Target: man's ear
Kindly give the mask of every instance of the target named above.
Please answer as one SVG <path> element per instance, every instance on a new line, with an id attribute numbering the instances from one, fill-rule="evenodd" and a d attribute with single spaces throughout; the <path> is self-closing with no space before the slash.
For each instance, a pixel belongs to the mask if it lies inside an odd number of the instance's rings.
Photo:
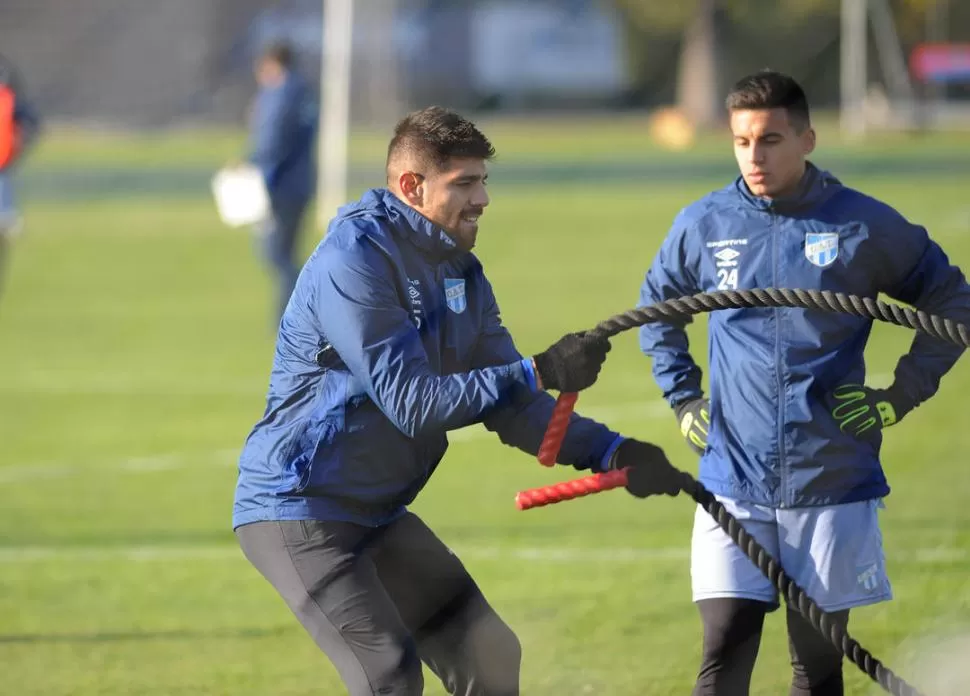
<path id="1" fill-rule="evenodd" d="M 412 171 L 405 171 L 400 174 L 398 180 L 399 189 L 406 200 L 410 205 L 418 207 L 423 204 L 424 188 L 424 177 Z"/>
<path id="2" fill-rule="evenodd" d="M 801 135 L 803 154 L 807 156 L 813 152 L 816 146 L 816 131 L 810 127 Z"/>

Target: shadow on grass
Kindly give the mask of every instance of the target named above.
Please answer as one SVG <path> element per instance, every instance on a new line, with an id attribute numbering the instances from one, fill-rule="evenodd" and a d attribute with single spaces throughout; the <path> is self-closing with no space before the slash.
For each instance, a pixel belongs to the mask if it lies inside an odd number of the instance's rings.
<path id="1" fill-rule="evenodd" d="M 179 629 L 156 631 L 119 631 L 62 633 L 0 634 L 0 644 L 39 644 L 100 643 L 166 640 L 215 640 L 238 639 L 256 639 L 279 636 L 292 631 L 294 627 L 286 626 L 263 628 L 243 628 L 208 631 L 204 630 Z"/>

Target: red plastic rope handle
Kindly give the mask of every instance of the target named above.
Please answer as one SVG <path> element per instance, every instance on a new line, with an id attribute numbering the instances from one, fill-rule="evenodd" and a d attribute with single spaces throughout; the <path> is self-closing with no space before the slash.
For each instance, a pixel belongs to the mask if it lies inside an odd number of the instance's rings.
<path id="1" fill-rule="evenodd" d="M 525 510 L 565 501 L 612 489 L 626 486 L 628 480 L 626 468 L 592 475 L 547 486 L 520 491 L 516 496 L 516 505 L 519 510 Z"/>
<path id="2" fill-rule="evenodd" d="M 563 441 L 566 434 L 571 416 L 578 398 L 578 393 L 572 392 L 570 393 L 561 393 L 558 398 L 537 455 L 539 462 L 545 466 L 550 467 L 555 464 Z"/>

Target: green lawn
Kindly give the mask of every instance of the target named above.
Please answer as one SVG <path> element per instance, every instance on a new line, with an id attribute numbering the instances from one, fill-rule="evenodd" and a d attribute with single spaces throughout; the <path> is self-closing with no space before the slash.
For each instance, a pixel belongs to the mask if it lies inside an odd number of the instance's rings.
<path id="1" fill-rule="evenodd" d="M 342 694 L 334 672 L 270 588 L 241 557 L 230 529 L 235 456 L 260 412 L 272 354 L 271 287 L 246 232 L 221 228 L 206 190 L 154 189 L 148 179 L 139 189 L 59 197 L 55 188 L 27 198 L 28 232 L 15 248 L 0 311 L 0 693 L 39 696 L 114 694 Z M 476 429 L 459 432 L 442 467 L 414 507 L 463 558 L 524 645 L 523 695 L 688 694 L 698 659 L 700 628 L 690 597 L 687 556 L 693 509 L 686 499 L 636 501 L 620 490 L 549 508 L 518 513 L 512 501 L 516 490 L 576 476 L 570 469 L 548 470 Z M 504 159 L 496 165 L 479 251 L 519 347 L 526 353 L 635 305 L 641 279 L 673 217 L 682 206 L 725 181 L 731 153 L 704 141 L 697 154 L 665 155 L 638 138 L 640 125 L 629 119 L 616 123 L 496 123 L 491 134 Z M 882 519 L 896 601 L 856 612 L 851 631 L 864 646 L 931 695 L 966 693 L 929 674 L 933 641 L 970 635 L 970 431 L 960 395 L 970 392 L 970 363 L 963 361 L 946 377 L 939 395 L 886 436 L 885 463 L 894 490 Z M 970 268 L 970 164 L 963 164 L 968 138 L 893 138 L 876 147 L 826 145 L 816 161 L 846 163 L 846 182 L 890 202 L 931 230 L 957 263 Z M 133 179 L 162 171 L 212 171 L 239 146 L 239 134 L 186 132 L 152 137 L 56 133 L 25 175 L 98 176 L 85 168 L 117 168 Z M 676 464 L 693 472 L 696 463 L 680 439 L 631 332 L 617 338 L 600 382 L 580 398 L 580 410 L 666 447 Z M 785 694 L 789 674 L 782 619 L 770 618 L 752 693 Z M 905 329 L 879 325 L 868 352 L 871 374 L 885 378 L 912 337 Z M 637 157 L 670 162 L 677 175 L 619 168 Z M 595 160 L 603 177 L 545 177 L 533 164 L 555 163 L 550 172 L 581 172 Z M 865 676 L 849 666 L 849 694 L 874 694 Z M 966 668 L 967 642 L 945 666 Z M 704 320 L 692 327 L 695 345 L 703 344 Z M 110 156 L 95 167 L 90 159 L 103 151 Z"/>

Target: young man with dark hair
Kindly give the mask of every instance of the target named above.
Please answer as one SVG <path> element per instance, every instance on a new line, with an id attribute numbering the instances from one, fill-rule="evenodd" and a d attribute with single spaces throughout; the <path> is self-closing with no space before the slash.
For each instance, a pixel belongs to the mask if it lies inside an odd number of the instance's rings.
<path id="1" fill-rule="evenodd" d="M 296 68 L 293 50 L 286 42 L 276 42 L 267 46 L 257 59 L 254 70 L 258 89 L 250 114 L 250 136 L 248 162 L 261 170 L 270 201 L 270 214 L 259 233 L 263 256 L 275 274 L 277 283 L 277 299 L 273 316 L 278 320 L 290 297 L 299 271 L 297 252 L 301 227 L 306 209 L 313 196 L 316 178 L 314 151 L 318 114 L 316 98 L 306 81 Z"/>
<path id="2" fill-rule="evenodd" d="M 594 383 L 610 346 L 606 339 L 570 333 L 533 358 L 523 358 L 502 323 L 495 297 L 478 259 L 473 254 L 481 216 L 488 204 L 486 163 L 495 154 L 492 145 L 474 125 L 454 112 L 434 107 L 410 114 L 399 123 L 386 155 L 387 188 L 370 190 L 357 202 L 342 208 L 303 269 L 281 322 L 265 413 L 250 434 L 240 459 L 233 525 L 245 555 L 272 584 L 338 670 L 351 695 L 423 693 L 422 660 L 442 681 L 450 693 L 465 696 L 517 695 L 521 646 L 457 558 L 417 516 L 407 510 L 447 451 L 447 432 L 480 421 L 506 444 L 536 455 L 555 402 L 543 389 L 574 393 Z M 620 436 L 596 422 L 574 415 L 558 461 L 584 471 L 633 466 L 628 491 L 637 496 L 678 493 L 678 476 L 659 447 Z"/>
<path id="3" fill-rule="evenodd" d="M 863 352 L 873 324 L 869 318 L 788 308 L 721 310 L 709 318 L 710 398 L 705 398 L 683 325 L 651 323 L 640 329 L 641 350 L 653 359 L 653 373 L 691 446 L 700 454 L 700 479 L 822 608 L 845 625 L 850 609 L 891 599 L 876 513 L 890 490 L 879 460 L 882 432 L 936 392 L 941 379 L 962 353 L 962 349 L 920 333 L 897 365 L 894 382 L 887 390 L 867 387 Z M 970 319 L 970 291 L 964 277 L 922 227 L 912 224 L 888 205 L 845 186 L 807 160 L 816 143 L 805 95 L 793 78 L 769 70 L 740 79 L 726 100 L 740 177 L 681 211 L 641 285 L 641 305 L 701 292 L 774 287 L 828 290 L 872 298 L 882 293 L 929 312 L 966 322 Z M 697 508 L 692 539 L 692 590 L 704 627 L 702 660 L 694 696 L 744 696 L 748 691 L 766 613 L 778 607 L 777 591 L 706 513 Z M 787 619 L 793 674 L 791 696 L 840 696 L 843 692 L 841 655 L 796 612 L 789 609 Z"/>

